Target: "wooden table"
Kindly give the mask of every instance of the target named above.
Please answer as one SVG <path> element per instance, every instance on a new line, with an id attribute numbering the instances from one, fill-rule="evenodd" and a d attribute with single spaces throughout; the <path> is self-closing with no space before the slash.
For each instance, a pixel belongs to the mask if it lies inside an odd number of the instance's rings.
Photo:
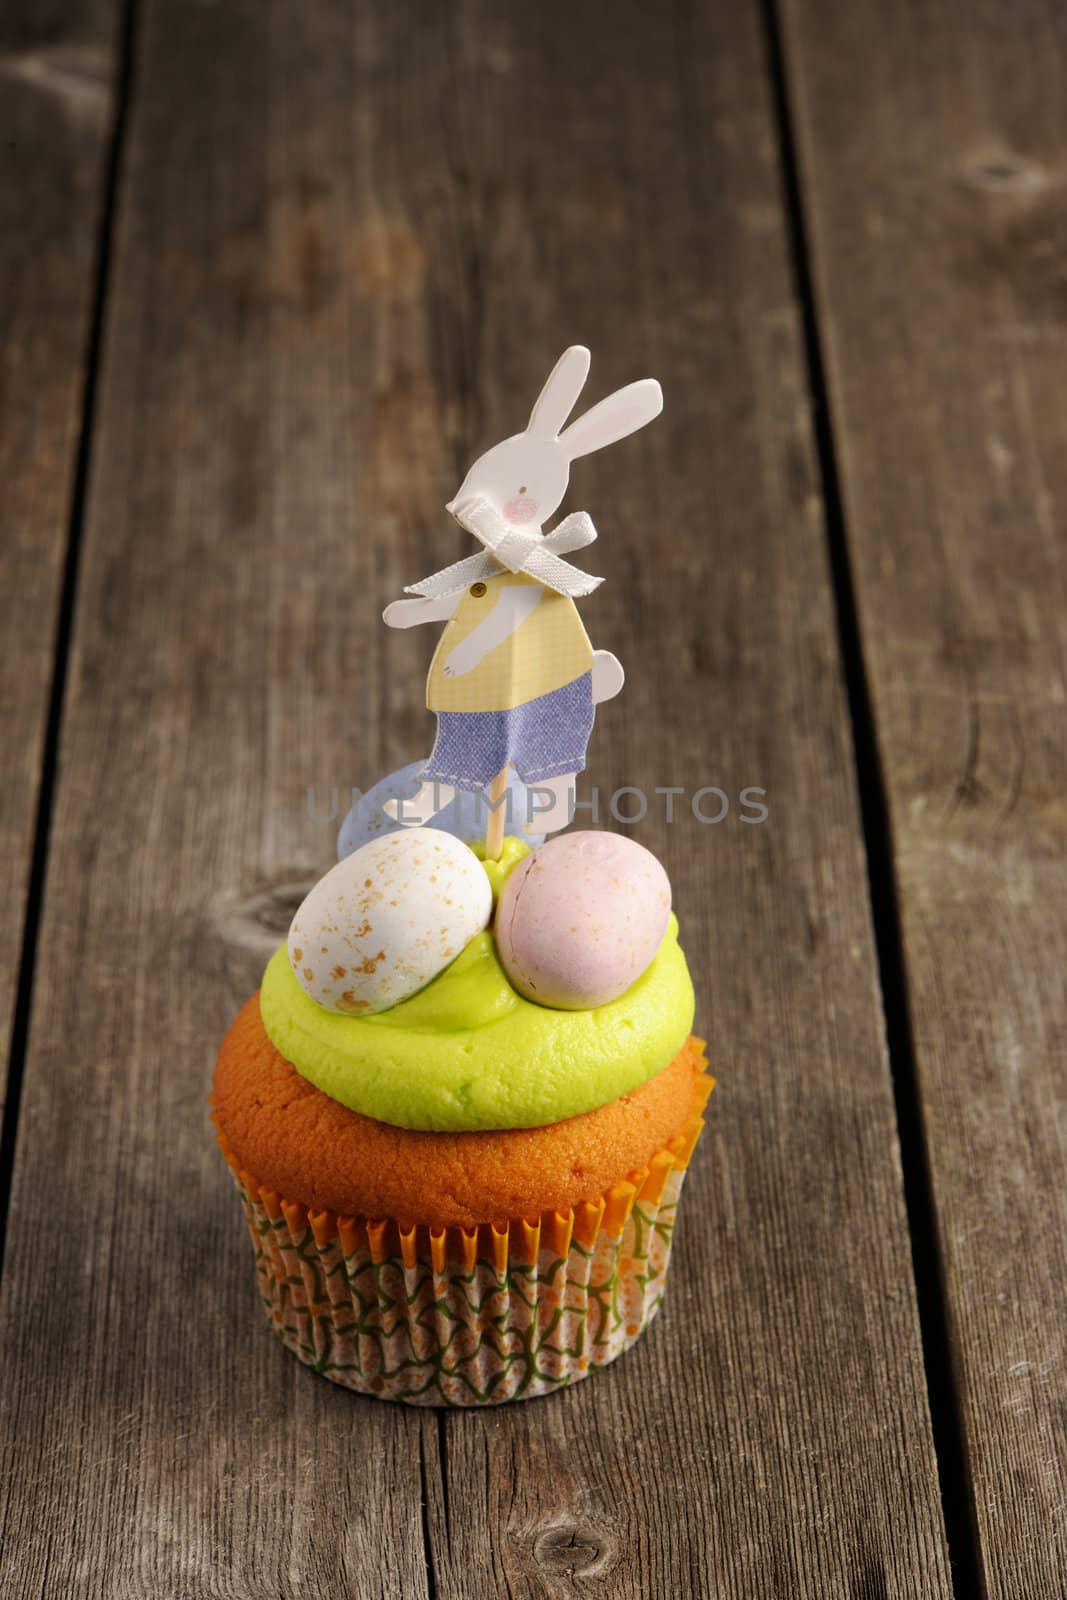
<path id="1" fill-rule="evenodd" d="M 0 23 L 0 468 L 3 622 L 0 1019 L 11 1040 L 2 1152 L 7 1226 L 2 1288 L 4 1477 L 0 1595 L 44 1600 L 545 1595 L 1061 1600 L 1066 1592 L 1067 922 L 1065 711 L 1067 466 L 1067 11 L 1039 0 L 781 0 L 764 5 L 394 0 L 9 0 Z M 426 753 L 431 728 L 419 696 L 428 638 L 384 631 L 379 611 L 409 581 L 469 549 L 442 509 L 472 455 L 521 422 L 550 361 L 573 339 L 593 347 L 592 397 L 646 372 L 663 380 L 666 416 L 637 439 L 578 465 L 570 505 L 589 505 L 601 530 L 589 627 L 631 667 L 628 689 L 599 716 L 588 783 L 644 788 L 655 802 L 634 832 L 668 864 L 720 1086 L 692 1175 L 665 1315 L 617 1367 L 551 1400 L 469 1414 L 408 1410 L 345 1394 L 301 1369 L 267 1333 L 228 1176 L 209 1137 L 205 1099 L 216 1045 L 308 885 L 332 863 L 334 831 L 306 806 Z M 666 821 L 656 786 L 721 787 L 732 802 L 723 822 Z M 766 822 L 742 822 L 742 788 L 765 789 Z"/>

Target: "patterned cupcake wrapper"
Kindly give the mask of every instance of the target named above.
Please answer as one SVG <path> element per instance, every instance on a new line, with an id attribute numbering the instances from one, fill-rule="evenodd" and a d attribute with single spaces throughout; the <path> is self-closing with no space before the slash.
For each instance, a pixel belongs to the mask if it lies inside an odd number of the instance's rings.
<path id="1" fill-rule="evenodd" d="M 661 1305 L 679 1196 L 688 1163 L 704 1123 L 700 1114 L 714 1081 L 705 1076 L 703 1096 L 678 1134 L 647 1165 L 590 1202 L 540 1216 L 448 1229 L 343 1216 L 287 1201 L 243 1171 L 223 1135 L 218 1137 L 244 1204 L 263 1303 L 277 1336 L 307 1366 L 344 1387 L 416 1405 L 477 1406 L 547 1394 L 604 1367 L 635 1342 Z"/>

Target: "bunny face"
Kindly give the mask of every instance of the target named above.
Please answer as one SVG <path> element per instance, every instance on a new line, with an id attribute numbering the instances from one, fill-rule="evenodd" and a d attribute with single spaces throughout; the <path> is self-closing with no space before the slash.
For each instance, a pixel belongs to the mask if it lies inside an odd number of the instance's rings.
<path id="1" fill-rule="evenodd" d="M 540 532 L 543 523 L 558 510 L 567 489 L 571 461 L 620 440 L 652 420 L 663 409 L 660 385 L 651 379 L 640 380 L 612 393 L 568 426 L 567 421 L 588 376 L 591 355 L 584 346 L 571 346 L 562 354 L 535 403 L 526 431 L 508 438 L 485 453 L 473 464 L 447 510 L 456 516 L 467 503 L 480 498 L 489 504 L 506 522 L 528 534 Z"/>
<path id="2" fill-rule="evenodd" d="M 537 529 L 557 510 L 565 495 L 569 479 L 569 461 L 557 442 L 524 433 L 512 437 L 493 447 L 474 463 L 447 509 L 452 512 L 474 497 L 482 497 L 492 505 L 509 524 L 531 531 Z"/>

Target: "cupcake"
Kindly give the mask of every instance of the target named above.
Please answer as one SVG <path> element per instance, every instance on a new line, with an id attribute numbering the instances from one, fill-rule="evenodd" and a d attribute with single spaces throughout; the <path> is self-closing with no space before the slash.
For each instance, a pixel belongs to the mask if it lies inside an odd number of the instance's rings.
<path id="1" fill-rule="evenodd" d="M 445 622 L 428 675 L 426 703 L 438 720 L 434 749 L 410 785 L 382 779 L 393 795 L 371 818 L 357 811 L 341 834 L 344 851 L 365 836 L 313 889 L 222 1046 L 212 1096 L 217 1135 L 245 1208 L 263 1301 L 278 1337 L 315 1371 L 346 1387 L 412 1403 L 476 1406 L 547 1393 L 608 1364 L 638 1337 L 662 1302 L 678 1198 L 712 1084 L 693 1025 L 694 999 L 663 867 L 629 838 L 568 828 L 597 705 L 623 688 L 623 667 L 609 651 L 593 650 L 574 602 L 602 582 L 563 559 L 597 538 L 589 513 L 574 512 L 545 533 L 566 492 L 572 461 L 624 438 L 659 415 L 663 396 L 654 379 L 632 382 L 569 422 L 590 370 L 587 348 L 567 348 L 544 383 L 525 430 L 501 440 L 472 465 L 447 510 L 481 548 L 413 585 L 382 614 L 388 627 Z M 470 847 L 442 817 L 466 797 L 490 803 L 484 845 Z M 535 850 L 502 834 L 508 792 L 527 797 L 526 832 L 553 836 Z"/>
<path id="2" fill-rule="evenodd" d="M 692 1035 L 694 997 L 663 870 L 652 855 L 630 839 L 599 832 L 560 834 L 534 850 L 509 837 L 496 860 L 444 833 L 420 827 L 386 835 L 356 850 L 319 881 L 222 1044 L 213 1080 L 213 1121 L 246 1215 L 263 1305 L 276 1335 L 300 1360 L 336 1384 L 385 1398 L 430 1405 L 483 1405 L 548 1393 L 604 1367 L 638 1338 L 662 1302 L 679 1195 L 711 1088 L 702 1041 Z"/>

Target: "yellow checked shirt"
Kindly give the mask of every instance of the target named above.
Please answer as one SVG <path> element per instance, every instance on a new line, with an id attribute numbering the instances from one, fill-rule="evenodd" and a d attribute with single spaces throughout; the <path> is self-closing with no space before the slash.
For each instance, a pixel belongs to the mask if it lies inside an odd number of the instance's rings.
<path id="1" fill-rule="evenodd" d="M 592 669 L 594 652 L 572 599 L 545 588 L 533 609 L 507 638 L 490 650 L 470 672 L 446 678 L 443 668 L 452 651 L 488 617 L 505 586 L 537 584 L 537 579 L 521 574 L 500 574 L 468 588 L 442 634 L 430 666 L 427 683 L 427 706 L 429 710 L 467 712 L 508 710 L 572 682 Z"/>

